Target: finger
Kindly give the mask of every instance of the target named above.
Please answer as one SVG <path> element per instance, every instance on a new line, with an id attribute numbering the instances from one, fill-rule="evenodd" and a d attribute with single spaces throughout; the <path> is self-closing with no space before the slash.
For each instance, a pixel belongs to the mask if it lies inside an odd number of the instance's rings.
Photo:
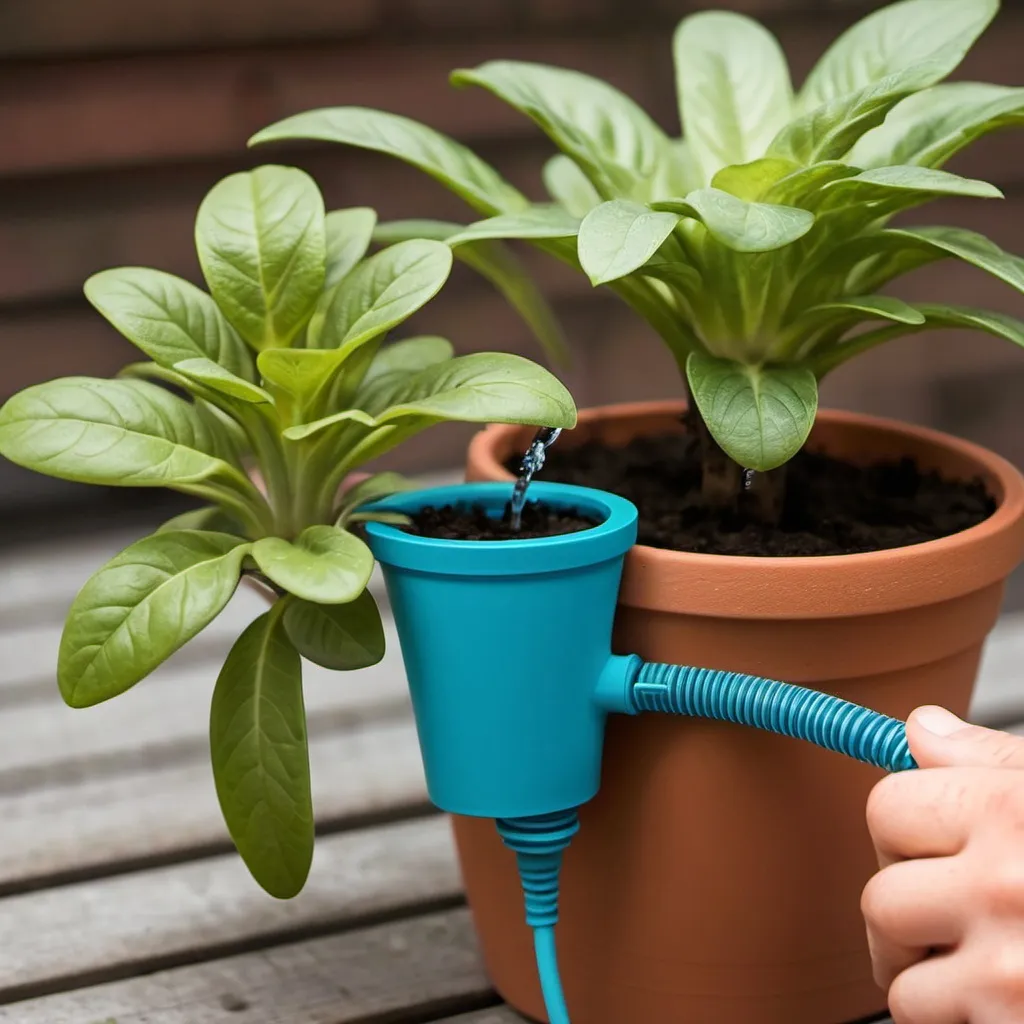
<path id="1" fill-rule="evenodd" d="M 960 769 L 928 769 L 890 775 L 877 784 L 869 798 L 867 808 L 867 824 L 882 866 L 910 858 L 954 856 L 965 847 L 973 820 L 980 812 L 977 794 L 971 794 L 971 783 L 981 781 L 973 772 Z"/>
<path id="2" fill-rule="evenodd" d="M 866 923 L 876 982 L 885 990 L 902 971 L 927 957 L 932 950 L 952 947 L 958 944 L 964 935 L 968 901 L 964 880 L 965 866 L 959 858 L 941 858 L 927 861 L 916 860 L 895 864 L 871 878 L 862 895 L 861 908 Z"/>
<path id="3" fill-rule="evenodd" d="M 953 953 L 932 957 L 911 967 L 896 978 L 888 992 L 889 1011 L 895 1024 L 969 1024 L 963 958 Z"/>
<path id="4" fill-rule="evenodd" d="M 920 767 L 996 767 L 1024 769 L 1024 738 L 997 731 L 969 725 L 942 708 L 924 707 L 916 710 L 908 719 L 907 734 L 911 750 Z"/>

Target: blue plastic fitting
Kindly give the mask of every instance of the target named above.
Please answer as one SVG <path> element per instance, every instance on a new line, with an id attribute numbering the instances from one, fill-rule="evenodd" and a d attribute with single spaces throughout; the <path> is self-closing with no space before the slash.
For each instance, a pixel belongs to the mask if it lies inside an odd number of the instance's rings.
<path id="1" fill-rule="evenodd" d="M 570 1024 L 555 958 L 554 928 L 558 914 L 558 881 L 563 852 L 578 828 L 576 810 L 598 792 L 606 714 L 655 711 L 720 719 L 798 738 L 892 772 L 915 768 L 902 722 L 818 691 L 749 675 L 645 662 L 635 655 L 611 654 L 612 626 L 625 553 L 636 542 L 637 510 L 627 500 L 604 492 L 561 484 L 533 483 L 529 497 L 594 516 L 601 525 L 564 536 L 512 541 L 452 541 L 421 537 L 386 523 L 367 522 L 369 545 L 382 567 L 402 646 L 430 798 L 440 808 L 451 813 L 497 819 L 498 832 L 517 857 L 528 924 L 534 931 L 538 970 L 551 1024 Z M 368 508 L 410 514 L 429 505 L 482 505 L 491 516 L 501 517 L 513 490 L 508 483 L 482 483 L 398 494 Z"/>

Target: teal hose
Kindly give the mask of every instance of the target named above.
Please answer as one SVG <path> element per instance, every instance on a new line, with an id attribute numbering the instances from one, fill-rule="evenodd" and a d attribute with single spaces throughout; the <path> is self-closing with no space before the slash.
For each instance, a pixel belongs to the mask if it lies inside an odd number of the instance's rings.
<path id="1" fill-rule="evenodd" d="M 744 674 L 647 662 L 640 667 L 632 683 L 631 697 L 636 711 L 657 711 L 732 722 L 803 740 L 893 773 L 918 767 L 908 748 L 905 723 L 860 706 L 815 690 Z"/>
<path id="2" fill-rule="evenodd" d="M 559 877 L 563 853 L 580 827 L 575 808 L 551 814 L 513 819 L 498 819 L 496 823 L 501 840 L 515 852 L 523 891 L 527 925 L 533 929 L 536 960 L 545 1005 L 550 1024 L 571 1024 L 561 984 L 556 954 L 555 929 L 558 919 Z"/>
<path id="3" fill-rule="evenodd" d="M 550 1024 L 571 1024 L 562 988 L 558 967 L 554 929 L 549 927 L 534 928 L 534 942 L 536 961 L 546 1009 Z"/>

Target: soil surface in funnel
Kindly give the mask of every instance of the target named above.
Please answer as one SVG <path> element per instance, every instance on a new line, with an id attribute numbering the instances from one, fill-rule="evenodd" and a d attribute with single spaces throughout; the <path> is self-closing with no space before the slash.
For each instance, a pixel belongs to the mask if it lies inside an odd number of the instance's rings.
<path id="1" fill-rule="evenodd" d="M 539 502 L 527 501 L 522 512 L 521 529 L 513 531 L 510 521 L 510 509 L 507 505 L 502 519 L 491 518 L 481 505 L 448 505 L 440 507 L 427 506 L 411 517 L 414 524 L 403 529 L 422 536 L 450 540 L 523 540 L 574 533 L 599 525 L 599 520 L 583 515 L 576 510 L 555 507 Z"/>
<path id="2" fill-rule="evenodd" d="M 613 448 L 599 442 L 552 447 L 540 479 L 588 486 L 616 493 L 632 501 L 639 508 L 639 544 L 684 551 L 749 556 L 807 556 L 848 554 L 901 547 L 951 535 L 980 523 L 994 512 L 997 505 L 980 481 L 967 483 L 946 480 L 933 472 L 921 472 L 912 460 L 862 467 L 818 453 L 803 451 L 788 464 L 786 502 L 779 526 L 763 525 L 741 509 L 710 509 L 701 504 L 698 447 L 685 435 L 674 434 L 636 439 L 624 447 Z M 518 456 L 508 464 L 513 473 L 518 466 Z"/>

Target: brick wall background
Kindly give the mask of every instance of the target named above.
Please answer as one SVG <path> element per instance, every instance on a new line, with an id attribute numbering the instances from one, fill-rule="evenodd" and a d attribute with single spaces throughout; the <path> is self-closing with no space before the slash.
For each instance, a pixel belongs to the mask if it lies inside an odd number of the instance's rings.
<path id="1" fill-rule="evenodd" d="M 80 284 L 97 269 L 120 264 L 154 265 L 198 280 L 191 236 L 193 213 L 206 190 L 224 174 L 269 159 L 300 164 L 316 176 L 331 206 L 372 204 L 385 219 L 413 215 L 466 218 L 462 205 L 425 177 L 390 160 L 335 146 L 247 153 L 243 145 L 250 132 L 281 116 L 316 106 L 350 103 L 378 106 L 421 119 L 470 143 L 529 194 L 540 196 L 538 169 L 550 146 L 528 122 L 481 91 L 456 92 L 446 84 L 447 70 L 501 55 L 557 63 L 600 74 L 631 94 L 667 126 L 676 128 L 669 34 L 681 15 L 709 5 L 670 0 L 238 0 L 8 0 L 0 5 L 0 399 L 28 384 L 62 374 L 111 374 L 135 351 L 85 305 Z M 827 403 L 937 425 L 989 445 L 1024 465 L 1024 354 L 986 335 L 943 333 L 892 344 L 843 370 L 826 386 Z M 577 358 L 566 378 L 581 405 L 679 394 L 677 373 L 656 338 L 628 310 L 550 260 L 528 253 L 567 327 Z M 992 136 L 950 168 L 990 179 L 1004 188 L 1007 200 L 930 206 L 926 220 L 975 227 L 1013 250 L 1024 251 L 1024 132 Z M 457 271 L 453 285 L 419 317 L 416 327 L 448 334 L 460 349 L 498 348 L 536 355 L 530 337 L 500 299 L 467 271 Z M 799 80 L 835 33 L 877 4 L 842 0 L 725 0 L 725 5 L 763 18 L 780 36 Z M 39 478 L 0 462 L 0 517 L 46 512 L 67 526 L 88 520 L 88 509 L 138 507 L 150 497 L 119 492 L 115 506 L 101 505 L 112 496 Z M 905 283 L 901 295 L 984 305 L 1024 316 L 1024 298 L 978 272 L 950 263 L 927 269 Z M 1018 85 L 1024 43 L 1024 12 L 1014 3 L 978 46 L 957 76 Z M 456 465 L 467 429 L 437 428 L 396 459 L 403 469 Z"/>

